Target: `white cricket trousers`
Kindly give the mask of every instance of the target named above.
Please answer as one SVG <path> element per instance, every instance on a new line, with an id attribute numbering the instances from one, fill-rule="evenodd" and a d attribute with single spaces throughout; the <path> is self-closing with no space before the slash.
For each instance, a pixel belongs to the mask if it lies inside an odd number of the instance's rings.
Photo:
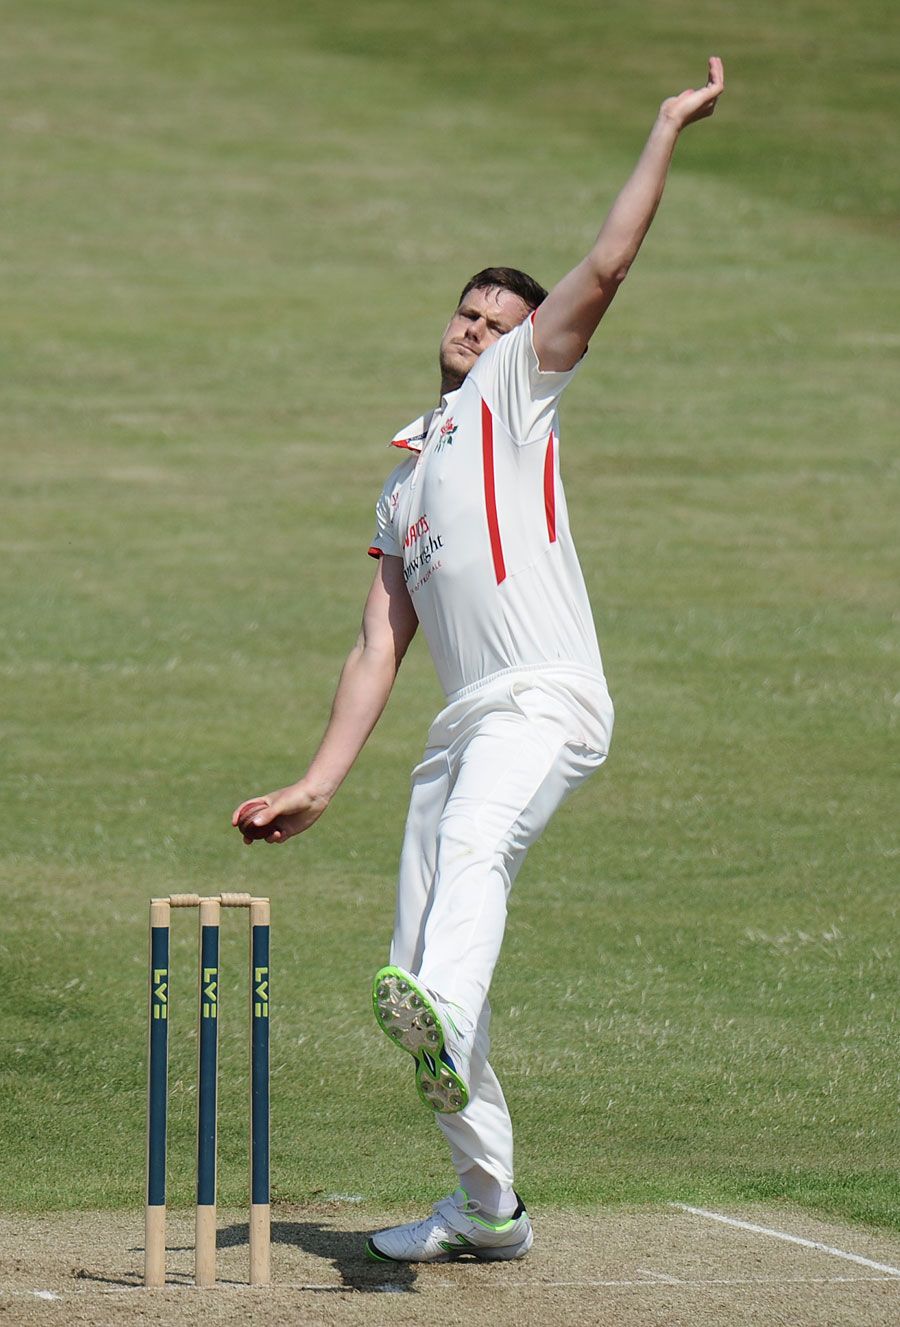
<path id="1" fill-rule="evenodd" d="M 500 1084 L 488 1061 L 490 1009 L 487 995 L 504 934 L 509 891 L 528 851 L 563 800 L 605 761 L 613 724 L 613 708 L 602 676 L 575 666 L 508 671 L 454 697 L 432 724 L 422 762 L 413 770 L 411 800 L 400 860 L 397 909 L 390 961 L 406 968 L 443 999 L 463 1007 L 477 1029 L 470 1069 L 470 1100 L 463 1112 L 435 1117 L 448 1142 L 457 1175 L 477 1164 L 507 1189 L 513 1185 L 513 1137 L 510 1117 Z"/>

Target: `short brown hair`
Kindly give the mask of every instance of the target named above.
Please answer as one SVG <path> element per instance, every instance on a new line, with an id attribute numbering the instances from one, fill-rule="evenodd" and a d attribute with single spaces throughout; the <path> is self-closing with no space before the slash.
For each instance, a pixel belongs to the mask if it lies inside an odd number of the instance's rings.
<path id="1" fill-rule="evenodd" d="M 497 288 L 509 291 L 517 296 L 533 311 L 542 303 L 548 293 L 537 281 L 527 274 L 517 269 L 506 267 L 489 267 L 477 273 L 467 282 L 462 291 L 457 306 L 461 305 L 467 294 L 474 289 L 484 290 Z"/>

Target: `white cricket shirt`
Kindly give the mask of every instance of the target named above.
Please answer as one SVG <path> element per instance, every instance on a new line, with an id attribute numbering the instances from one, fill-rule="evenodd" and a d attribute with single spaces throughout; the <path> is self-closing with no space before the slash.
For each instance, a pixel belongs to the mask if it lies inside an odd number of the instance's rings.
<path id="1" fill-rule="evenodd" d="M 532 317 L 483 350 L 460 388 L 443 397 L 439 406 L 396 435 L 392 444 L 408 453 L 388 477 L 376 508 L 377 531 L 368 552 L 374 556 L 389 555 L 402 557 L 405 581 L 448 700 L 505 672 L 522 669 L 582 669 L 603 680 L 602 663 L 585 584 L 570 533 L 566 504 L 559 472 L 558 399 L 575 372 L 541 372 L 532 340 Z"/>

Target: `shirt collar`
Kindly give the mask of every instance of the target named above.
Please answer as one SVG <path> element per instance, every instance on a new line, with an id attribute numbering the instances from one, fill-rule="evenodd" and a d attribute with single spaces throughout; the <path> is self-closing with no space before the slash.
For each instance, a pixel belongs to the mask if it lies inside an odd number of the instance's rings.
<path id="1" fill-rule="evenodd" d="M 391 441 L 391 446 L 421 453 L 435 411 L 433 410 L 416 419 L 395 435 Z"/>
<path id="2" fill-rule="evenodd" d="M 391 446 L 416 452 L 421 452 L 436 416 L 443 415 L 449 403 L 455 400 L 460 389 L 456 389 L 442 397 L 439 405 L 413 421 L 393 437 L 390 444 Z"/>

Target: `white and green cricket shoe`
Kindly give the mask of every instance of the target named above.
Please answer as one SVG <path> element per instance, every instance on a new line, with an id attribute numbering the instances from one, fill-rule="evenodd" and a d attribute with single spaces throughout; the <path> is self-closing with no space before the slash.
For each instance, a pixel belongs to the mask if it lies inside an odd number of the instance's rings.
<path id="1" fill-rule="evenodd" d="M 365 1251 L 368 1257 L 378 1262 L 443 1262 L 468 1257 L 483 1261 L 518 1260 L 527 1254 L 533 1243 L 533 1233 L 529 1215 L 517 1194 L 518 1206 L 510 1218 L 496 1223 L 479 1216 L 480 1206 L 461 1189 L 434 1204 L 431 1216 L 420 1221 L 377 1232 L 367 1240 Z"/>
<path id="2" fill-rule="evenodd" d="M 416 1062 L 416 1084 L 419 1095 L 424 1103 L 440 1113 L 457 1113 L 467 1105 L 469 1098 L 468 1071 L 474 1033 L 461 1009 L 442 1000 L 403 968 L 392 965 L 383 968 L 375 975 L 373 986 L 373 1002 L 375 1017 L 380 1027 L 393 1042 L 413 1056 Z"/>

